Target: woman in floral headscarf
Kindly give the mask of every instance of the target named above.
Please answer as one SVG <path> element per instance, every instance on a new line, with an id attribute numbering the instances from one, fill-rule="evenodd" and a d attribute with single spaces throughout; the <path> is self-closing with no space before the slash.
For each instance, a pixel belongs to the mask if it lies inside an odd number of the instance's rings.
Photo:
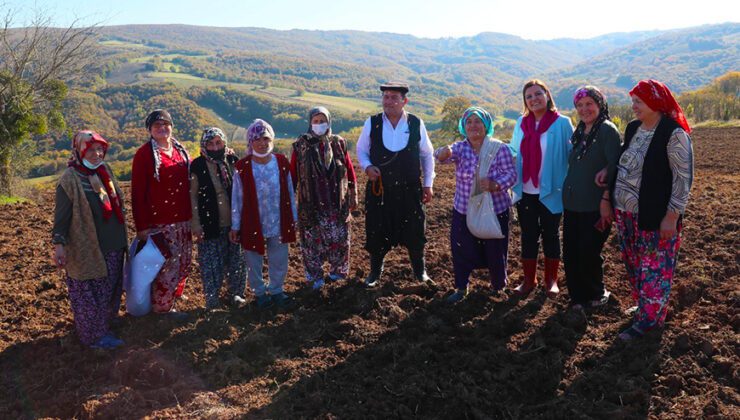
<path id="1" fill-rule="evenodd" d="M 693 178 L 693 153 L 690 135 L 691 130 L 680 106 L 669 89 L 663 83 L 653 80 L 642 80 L 630 92 L 632 107 L 636 120 L 629 123 L 626 129 L 612 196 L 621 248 L 636 307 L 630 309 L 634 314 L 634 324 L 619 335 L 621 339 L 628 340 L 642 336 L 645 331 L 660 327 L 664 324 L 681 239 L 682 217 L 686 207 Z"/>
<path id="2" fill-rule="evenodd" d="M 95 131 L 80 131 L 74 136 L 72 144 L 72 157 L 56 188 L 54 223 L 51 242 L 55 245 L 54 262 L 60 269 L 66 269 L 66 278 L 76 329 L 82 343 L 95 348 L 116 348 L 124 343 L 110 332 L 110 321 L 117 316 L 121 302 L 123 261 L 127 242 L 122 196 L 111 170 L 103 161 L 108 148 L 108 142 Z"/>
<path id="3" fill-rule="evenodd" d="M 608 301 L 610 294 L 604 287 L 603 278 L 603 259 L 600 253 L 609 234 L 613 217 L 608 188 L 599 188 L 593 181 L 596 173 L 606 167 L 608 180 L 613 180 L 620 151 L 620 136 L 617 128 L 610 120 L 607 100 L 600 90 L 593 86 L 584 86 L 576 91 L 573 101 L 580 120 L 571 139 L 573 147 L 568 160 L 568 170 L 563 186 L 563 203 L 564 209 L 563 232 L 563 258 L 566 281 L 572 306 L 581 309 L 586 306 L 600 306 Z"/>
<path id="4" fill-rule="evenodd" d="M 204 130 L 200 143 L 202 154 L 191 163 L 190 194 L 193 215 L 191 224 L 194 238 L 197 243 L 199 263 L 205 298 L 206 309 L 213 309 L 219 306 L 219 292 L 224 276 L 227 278 L 231 303 L 238 306 L 246 302 L 243 297 L 246 279 L 244 271 L 243 253 L 240 246 L 229 241 L 229 232 L 231 224 L 231 207 L 232 177 L 234 166 L 238 159 L 233 150 L 227 147 L 227 137 L 220 128 L 212 127 Z"/>
<path id="5" fill-rule="evenodd" d="M 330 271 L 325 280 L 334 281 L 347 278 L 349 274 L 349 256 L 350 238 L 349 225 L 350 211 L 357 206 L 356 178 L 352 162 L 347 150 L 346 142 L 342 137 L 332 134 L 330 113 L 325 107 L 316 107 L 309 112 L 309 129 L 294 142 L 291 160 L 291 176 L 297 189 L 298 225 L 300 231 L 302 252 L 306 278 L 315 290 L 321 289 L 325 281 L 323 265 L 326 260 L 330 263 Z"/>
<path id="6" fill-rule="evenodd" d="M 152 309 L 155 313 L 176 312 L 174 308 L 175 299 L 182 296 L 190 267 L 192 255 L 192 244 L 190 220 L 192 215 L 189 190 L 190 157 L 184 147 L 172 136 L 173 122 L 169 112 L 160 109 L 152 111 L 146 119 L 145 124 L 150 136 L 148 141 L 138 149 L 133 159 L 131 187 L 133 216 L 139 241 L 145 241 L 150 236 L 156 235 L 166 243 L 169 255 L 153 282 L 151 295 Z M 183 315 L 173 314 L 180 319 Z"/>
<path id="7" fill-rule="evenodd" d="M 257 308 L 267 308 L 274 303 L 283 308 L 289 306 L 292 302 L 291 298 L 283 291 L 284 281 L 287 274 L 289 243 L 296 241 L 295 222 L 297 217 L 295 205 L 293 184 L 290 174 L 290 163 L 284 155 L 273 152 L 275 132 L 268 123 L 257 118 L 247 129 L 247 137 L 248 143 L 247 156 L 236 163 L 232 189 L 232 208 L 231 229 L 229 236 L 232 243 L 240 243 L 245 251 L 248 282 L 255 294 Z M 268 259 L 269 286 L 264 284 L 262 273 L 265 253 Z"/>
<path id="8" fill-rule="evenodd" d="M 484 108 L 472 107 L 466 110 L 460 120 L 458 129 L 464 140 L 440 148 L 435 151 L 435 157 L 441 164 L 456 163 L 456 184 L 451 225 L 450 240 L 455 278 L 455 292 L 446 299 L 450 304 L 464 299 L 468 291 L 469 277 L 473 270 L 479 268 L 488 268 L 492 293 L 497 294 L 507 285 L 507 265 L 509 230 L 509 210 L 512 204 L 508 190 L 516 183 L 517 176 L 512 153 L 501 141 L 492 138 L 494 126 L 492 117 Z M 493 207 L 504 237 L 499 239 L 480 239 L 471 233 L 466 223 L 466 215 L 471 191 L 477 189 L 474 185 L 481 161 L 490 162 L 486 177 L 479 180 L 478 191 L 491 193 Z M 487 157 L 480 155 L 484 150 L 492 155 Z M 491 143 L 490 147 L 485 147 L 487 143 Z"/>

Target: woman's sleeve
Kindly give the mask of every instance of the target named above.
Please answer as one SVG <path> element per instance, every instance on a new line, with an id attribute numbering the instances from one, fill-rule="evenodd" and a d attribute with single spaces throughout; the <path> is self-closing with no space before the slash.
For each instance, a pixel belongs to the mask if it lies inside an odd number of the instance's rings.
<path id="1" fill-rule="evenodd" d="M 521 124 L 521 117 L 516 121 L 512 135 L 512 138 L 508 146 L 514 158 L 516 159 L 520 153 L 520 149 L 521 143 L 523 136 L 523 132 L 520 126 Z"/>
<path id="2" fill-rule="evenodd" d="M 687 204 L 689 196 L 689 192 L 693 181 L 693 151 L 690 136 L 683 130 L 678 127 L 672 134 L 667 147 L 667 151 L 669 163 L 672 173 L 672 188 L 670 200 L 668 206 L 668 210 L 678 213 L 683 213 Z"/>
<path id="3" fill-rule="evenodd" d="M 345 160 L 347 168 L 347 172 L 348 182 L 353 185 L 356 185 L 356 174 L 355 172 L 353 163 L 348 151 L 346 149 L 345 154 Z"/>
<path id="4" fill-rule="evenodd" d="M 501 190 L 506 190 L 512 187 L 516 182 L 517 178 L 517 174 L 513 156 L 510 149 L 506 145 L 502 145 L 496 155 L 494 162 L 491 166 L 488 173 L 488 178 L 496 182 L 500 186 Z"/>
<path id="5" fill-rule="evenodd" d="M 68 236 L 72 218 L 72 203 L 60 184 L 56 187 L 55 198 L 54 223 L 52 230 L 52 243 L 57 244 L 66 245 L 68 240 Z"/>
<path id="6" fill-rule="evenodd" d="M 297 164 L 298 166 L 297 154 L 294 148 L 292 150 L 290 162 L 290 174 L 293 181 L 292 185 L 293 185 L 294 190 L 297 186 L 298 178 L 297 172 L 298 172 Z"/>
<path id="7" fill-rule="evenodd" d="M 133 160 L 132 167 L 131 192 L 132 206 L 132 212 L 137 232 L 147 229 L 151 227 L 150 217 L 149 192 L 149 182 L 153 181 L 152 177 L 149 173 L 149 169 L 152 169 L 153 163 L 146 159 L 146 148 L 140 148 L 135 155 Z"/>
<path id="8" fill-rule="evenodd" d="M 239 172 L 235 170 L 232 177 L 232 186 L 231 209 L 231 230 L 238 231 L 240 230 L 242 209 L 243 205 L 242 188 Z"/>
<path id="9" fill-rule="evenodd" d="M 199 188 L 198 177 L 191 170 L 190 179 L 190 197 L 192 212 L 191 225 L 191 229 L 196 230 L 201 230 L 202 228 L 199 217 L 198 198 L 198 192 Z"/>
<path id="10" fill-rule="evenodd" d="M 606 136 L 603 143 L 604 154 L 607 161 L 607 184 L 611 184 L 612 180 L 616 177 L 617 167 L 621 152 L 621 142 L 619 133 L 617 129 L 614 128 L 610 130 L 606 130 Z M 606 128 L 603 124 L 602 127 Z"/>

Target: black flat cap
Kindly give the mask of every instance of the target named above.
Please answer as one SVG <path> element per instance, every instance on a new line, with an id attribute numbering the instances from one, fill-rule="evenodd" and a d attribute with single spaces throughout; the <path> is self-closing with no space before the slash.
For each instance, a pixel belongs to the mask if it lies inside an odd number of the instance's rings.
<path id="1" fill-rule="evenodd" d="M 394 91 L 398 91 L 404 94 L 408 93 L 409 89 L 409 88 L 408 84 L 399 82 L 388 82 L 380 85 L 380 90 L 383 91 L 389 90 Z"/>

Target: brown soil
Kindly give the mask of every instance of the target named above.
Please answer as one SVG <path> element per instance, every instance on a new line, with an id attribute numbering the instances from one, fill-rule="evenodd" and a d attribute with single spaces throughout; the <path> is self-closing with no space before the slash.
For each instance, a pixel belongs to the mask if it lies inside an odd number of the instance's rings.
<path id="1" fill-rule="evenodd" d="M 294 310 L 258 312 L 253 306 L 204 314 L 199 276 L 195 265 L 185 293 L 191 298 L 178 306 L 191 314 L 191 322 L 181 323 L 159 317 L 125 318 L 118 331 L 128 345 L 117 351 L 99 351 L 82 348 L 75 335 L 64 281 L 49 263 L 52 193 L 42 193 L 36 202 L 1 207 L 0 238 L 0 418 L 140 418 L 411 418 L 708 418 L 737 417 L 740 395 L 739 241 L 740 163 L 740 129 L 697 129 L 694 136 L 696 179 L 685 221 L 684 240 L 666 328 L 627 345 L 615 341 L 616 334 L 630 322 L 622 312 L 632 304 L 613 234 L 605 249 L 607 287 L 615 294 L 608 306 L 582 314 L 567 310 L 567 291 L 554 302 L 545 299 L 541 290 L 525 301 L 489 296 L 484 273 L 476 272 L 470 298 L 453 308 L 442 302 L 452 284 L 448 231 L 454 180 L 450 168 L 439 169 L 434 203 L 428 208 L 428 269 L 441 287 L 435 291 L 414 283 L 405 252 L 395 251 L 390 256 L 383 286 L 370 292 L 358 285 L 368 268 L 361 212 L 353 223 L 352 279 L 313 294 L 303 283 L 300 256 L 293 246 L 287 287 L 298 303 Z M 513 282 L 519 282 L 518 228 L 514 223 L 509 271 Z"/>

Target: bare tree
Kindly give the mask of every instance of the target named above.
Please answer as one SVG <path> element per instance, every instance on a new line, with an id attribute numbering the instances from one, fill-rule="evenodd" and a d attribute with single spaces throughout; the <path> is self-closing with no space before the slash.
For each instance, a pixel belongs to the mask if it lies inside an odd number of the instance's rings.
<path id="1" fill-rule="evenodd" d="M 51 17 L 40 10 L 35 11 L 33 18 L 21 27 L 14 27 L 16 14 L 4 4 L 0 4 L 0 15 L 3 19 L 0 31 L 0 194 L 9 195 L 12 176 L 11 166 L 16 148 L 32 134 L 42 134 L 51 129 L 64 129 L 64 119 L 61 112 L 61 104 L 67 92 L 67 84 L 83 77 L 96 61 L 97 24 L 85 26 L 76 18 L 68 27 L 54 27 Z"/>

